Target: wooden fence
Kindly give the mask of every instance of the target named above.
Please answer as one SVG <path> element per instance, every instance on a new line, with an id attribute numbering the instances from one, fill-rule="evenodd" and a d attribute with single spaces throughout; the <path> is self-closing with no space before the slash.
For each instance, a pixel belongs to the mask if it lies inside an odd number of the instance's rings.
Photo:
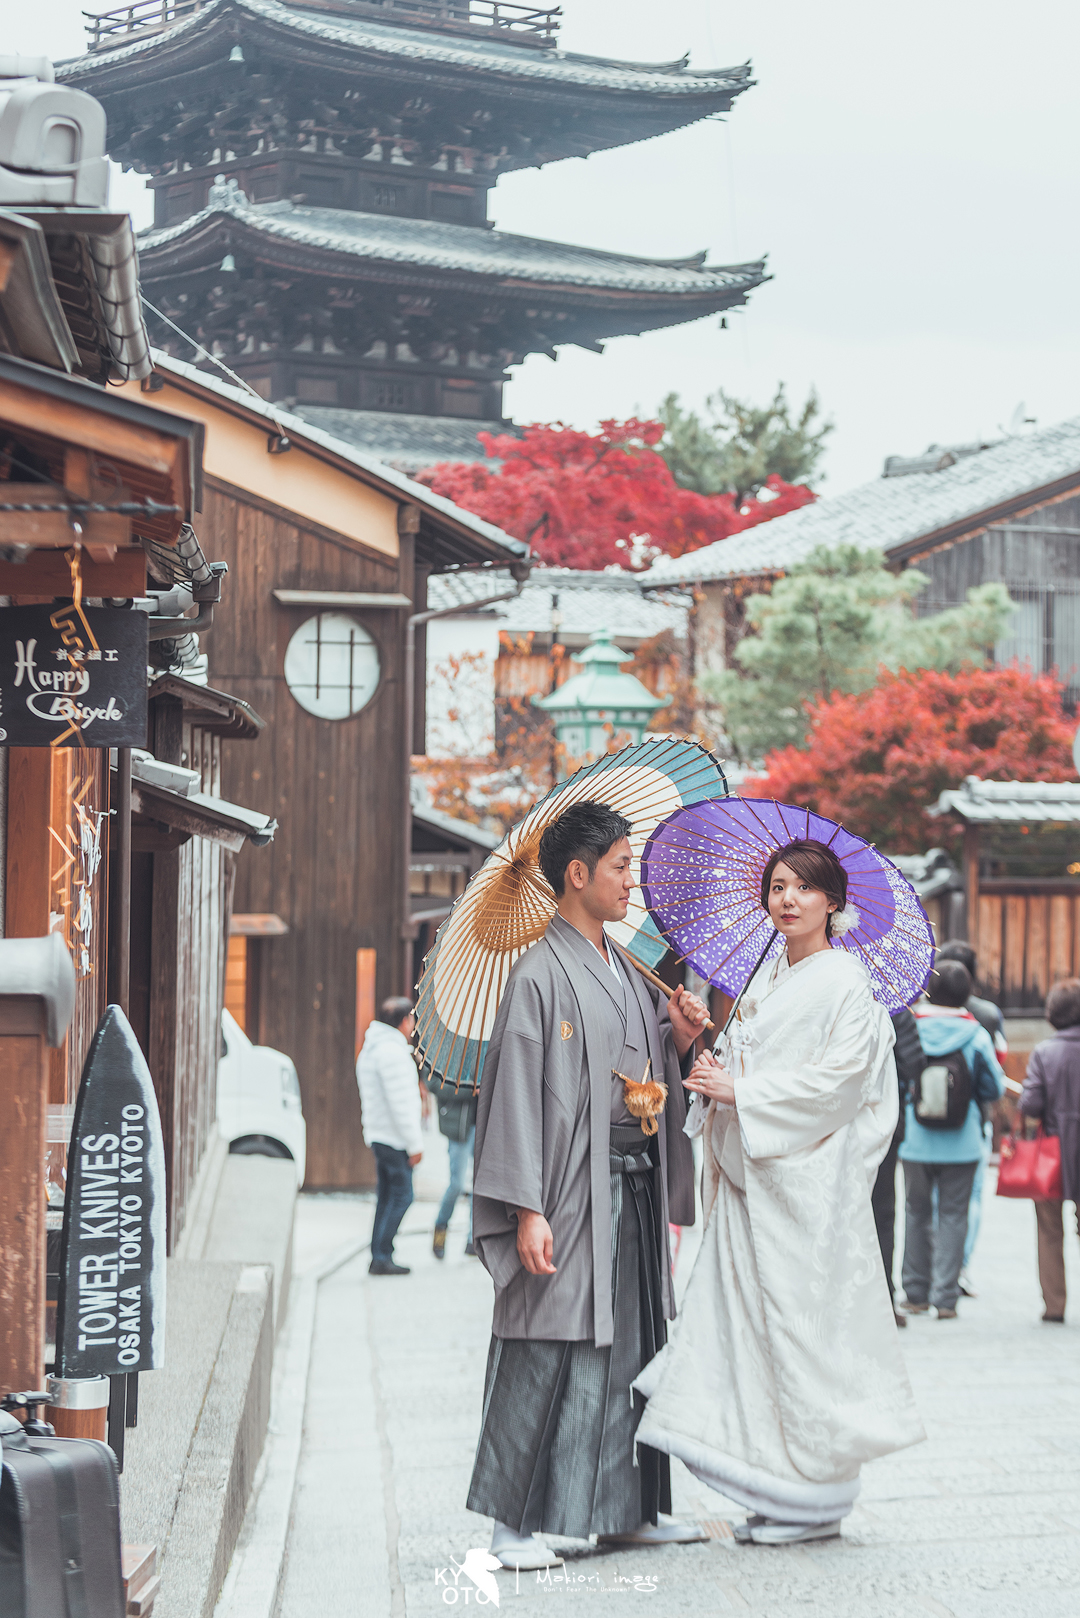
<path id="1" fill-rule="evenodd" d="M 974 934 L 971 940 L 978 952 L 981 990 L 1008 1012 L 1040 1013 L 1049 988 L 1059 979 L 1080 975 L 1080 884 L 1050 881 L 995 879 L 983 879 L 979 883 Z"/>

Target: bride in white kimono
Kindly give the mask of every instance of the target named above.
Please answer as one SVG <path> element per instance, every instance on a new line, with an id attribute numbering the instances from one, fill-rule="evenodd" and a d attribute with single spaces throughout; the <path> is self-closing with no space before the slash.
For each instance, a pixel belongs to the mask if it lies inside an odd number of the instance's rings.
<path id="1" fill-rule="evenodd" d="M 869 977 L 852 953 L 830 948 L 830 934 L 858 924 L 858 916 L 846 909 L 846 873 L 831 849 L 806 840 L 777 851 L 763 873 L 762 902 L 788 946 L 781 958 L 758 969 L 742 999 L 724 1066 L 705 1054 L 684 1083 L 696 1094 L 686 1132 L 703 1127 L 705 1232 L 674 1336 L 634 1384 L 648 1399 L 636 1440 L 680 1458 L 697 1477 L 753 1513 L 735 1538 L 765 1544 L 832 1537 L 856 1501 L 861 1464 L 924 1439 L 902 1358 L 872 1214 L 870 1189 L 896 1125 L 897 1099 L 891 1020 L 872 997 Z"/>

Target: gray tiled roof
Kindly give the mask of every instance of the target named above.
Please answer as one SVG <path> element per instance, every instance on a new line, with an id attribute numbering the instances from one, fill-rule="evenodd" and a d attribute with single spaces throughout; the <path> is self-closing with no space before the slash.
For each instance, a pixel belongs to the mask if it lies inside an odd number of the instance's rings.
<path id="1" fill-rule="evenodd" d="M 959 789 L 944 791 L 929 812 L 933 815 L 954 813 L 970 823 L 1016 823 L 1032 821 L 1080 821 L 1080 782 L 1059 783 L 998 781 L 985 781 L 969 775 Z"/>
<path id="2" fill-rule="evenodd" d="M 1023 496 L 1064 478 L 1080 474 L 1080 416 L 1056 425 L 1006 440 L 941 470 L 896 477 L 882 477 L 839 496 L 828 497 L 678 559 L 661 558 L 645 575 L 650 585 L 712 580 L 781 571 L 804 559 L 814 547 L 854 544 L 888 552 Z"/>
<path id="3" fill-rule="evenodd" d="M 468 420 L 460 418 L 362 410 L 297 403 L 293 408 L 293 414 L 337 438 L 355 446 L 403 470 L 415 471 L 444 461 L 465 462 L 487 460 L 486 452 L 477 435 L 481 430 L 497 434 L 517 432 L 512 425 L 496 420 Z"/>
<path id="4" fill-rule="evenodd" d="M 651 260 L 439 221 L 295 205 L 286 201 L 251 205 L 235 184 L 214 185 L 208 207 L 177 224 L 140 234 L 140 254 L 192 235 L 218 212 L 270 236 L 379 262 L 408 264 L 513 280 L 669 295 L 749 291 L 764 279 L 764 262 L 724 267 L 706 267 L 697 260 Z"/>
<path id="5" fill-rule="evenodd" d="M 432 806 L 428 786 L 421 776 L 413 774 L 410 783 L 410 790 L 413 821 L 421 822 L 437 830 L 471 843 L 480 848 L 491 850 L 497 847 L 502 838 L 501 834 L 491 833 L 476 825 L 445 814 Z M 413 863 L 423 863 L 423 852 L 413 852 Z"/>
<path id="6" fill-rule="evenodd" d="M 518 597 L 492 608 L 501 627 L 512 633 L 548 633 L 552 628 L 552 594 L 558 592 L 559 636 L 567 642 L 587 641 L 600 628 L 608 629 L 617 641 L 636 643 L 670 629 L 679 640 L 685 637 L 690 602 L 643 593 L 637 575 L 584 571 L 561 568 L 534 568 L 529 582 Z M 508 572 L 499 570 L 476 573 L 444 574 L 429 580 L 428 605 L 433 608 L 468 604 L 513 586 Z"/>
<path id="7" fill-rule="evenodd" d="M 575 87 L 637 92 L 672 99 L 689 95 L 731 97 L 751 86 L 749 64 L 712 70 L 689 70 L 684 60 L 661 64 L 642 64 L 563 52 L 556 49 L 531 49 L 509 43 L 493 30 L 491 39 L 416 29 L 354 17 L 294 9 L 272 0 L 211 0 L 203 7 L 159 34 L 122 36 L 128 42 L 58 64 L 60 77 L 69 84 L 102 67 L 126 60 L 205 29 L 218 12 L 230 10 L 287 26 L 298 35 L 336 43 L 371 56 L 379 56 L 407 64 L 428 65 L 500 75 L 544 87 Z"/>
<path id="8" fill-rule="evenodd" d="M 890 854 L 886 856 L 892 861 L 911 884 L 920 900 L 925 903 L 951 890 L 963 890 L 964 884 L 963 878 L 950 859 L 946 851 L 939 847 L 925 853 L 912 855 Z"/>
<path id="9" fill-rule="evenodd" d="M 434 512 L 445 514 L 514 556 L 525 554 L 526 548 L 522 542 L 422 485 L 414 482 L 405 474 L 382 461 L 375 455 L 342 440 L 293 414 L 219 378 L 213 374 L 155 350 L 151 350 L 155 368 L 165 373 L 173 372 L 265 418 L 268 423 L 299 443 L 306 441 L 322 446 L 397 489 L 411 501 Z"/>

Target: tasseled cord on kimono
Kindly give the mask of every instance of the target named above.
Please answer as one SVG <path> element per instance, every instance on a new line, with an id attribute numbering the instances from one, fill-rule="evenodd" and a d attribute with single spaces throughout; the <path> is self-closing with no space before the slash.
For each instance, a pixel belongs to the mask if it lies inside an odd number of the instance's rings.
<path id="1" fill-rule="evenodd" d="M 658 1120 L 666 1102 L 668 1090 L 665 1082 L 650 1080 L 651 1062 L 650 1056 L 641 1081 L 635 1081 L 613 1068 L 613 1075 L 623 1082 L 624 1090 L 624 1099 L 627 1110 L 639 1120 L 643 1134 L 648 1137 L 656 1135 L 659 1125 Z"/>

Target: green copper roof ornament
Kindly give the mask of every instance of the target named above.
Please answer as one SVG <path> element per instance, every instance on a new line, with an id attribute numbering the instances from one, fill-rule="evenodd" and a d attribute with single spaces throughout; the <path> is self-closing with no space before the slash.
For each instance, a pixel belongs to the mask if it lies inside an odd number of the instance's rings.
<path id="1" fill-rule="evenodd" d="M 656 698 L 634 674 L 621 672 L 621 664 L 633 660 L 612 641 L 610 630 L 598 630 L 587 648 L 573 658 L 585 667 L 547 696 L 533 698 L 534 705 L 553 716 L 556 738 L 564 751 L 560 775 L 608 752 L 613 737 L 625 738 L 627 745 L 641 743 L 647 724 L 656 710 L 669 704 L 670 698 Z"/>

